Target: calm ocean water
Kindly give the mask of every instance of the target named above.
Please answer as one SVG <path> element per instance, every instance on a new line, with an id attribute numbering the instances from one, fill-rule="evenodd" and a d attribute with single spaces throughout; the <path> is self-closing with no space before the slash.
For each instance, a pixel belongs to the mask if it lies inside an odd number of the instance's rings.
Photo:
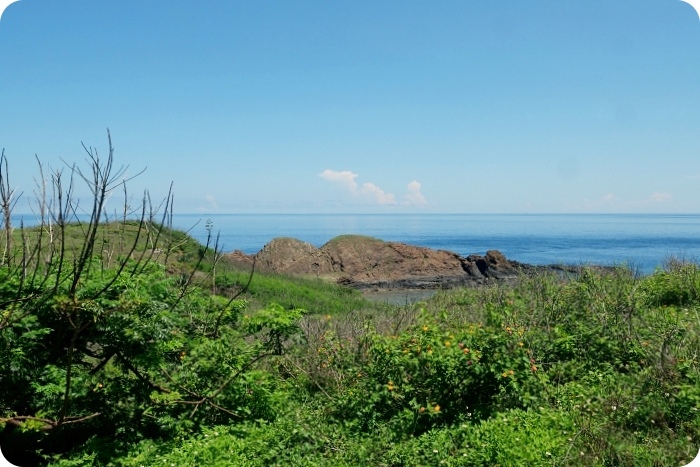
<path id="1" fill-rule="evenodd" d="M 388 241 L 398 241 L 432 248 L 449 250 L 464 256 L 475 253 L 483 254 L 490 249 L 500 250 L 510 259 L 533 264 L 593 264 L 608 265 L 626 263 L 646 273 L 652 272 L 671 256 L 700 261 L 700 215 L 621 214 L 513 215 L 477 214 L 401 214 L 377 215 L 337 214 L 261 215 L 251 214 L 218 215 L 184 214 L 174 216 L 174 227 L 189 231 L 192 236 L 203 242 L 207 235 L 206 223 L 210 221 L 214 235 L 218 232 L 224 251 L 241 250 L 247 253 L 255 253 L 273 238 L 282 236 L 293 237 L 319 247 L 334 237 L 343 234 L 362 234 Z"/>

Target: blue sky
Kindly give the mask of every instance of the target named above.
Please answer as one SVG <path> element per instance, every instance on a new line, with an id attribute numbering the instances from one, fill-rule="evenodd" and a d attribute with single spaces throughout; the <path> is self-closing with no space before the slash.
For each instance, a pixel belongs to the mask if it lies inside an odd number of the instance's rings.
<path id="1" fill-rule="evenodd" d="M 38 172 L 34 156 L 54 168 L 86 161 L 81 142 L 107 154 L 106 128 L 112 132 L 116 163 L 135 173 L 147 170 L 128 185 L 136 196 L 147 187 L 154 199 L 165 196 L 172 181 L 177 213 L 435 212 L 439 213 L 700 212 L 700 19 L 691 6 L 678 0 L 384 1 L 102 1 L 22 0 L 10 5 L 0 19 L 0 145 L 9 159 L 11 183 L 24 194 L 17 210 L 25 210 Z"/>

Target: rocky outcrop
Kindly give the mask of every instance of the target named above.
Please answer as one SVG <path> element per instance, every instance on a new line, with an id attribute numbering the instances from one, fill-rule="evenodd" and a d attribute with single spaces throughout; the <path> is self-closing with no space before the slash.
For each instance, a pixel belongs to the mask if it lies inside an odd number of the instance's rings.
<path id="1" fill-rule="evenodd" d="M 249 267 L 255 262 L 257 271 L 317 277 L 360 289 L 376 288 L 383 289 L 411 289 L 444 288 L 484 284 L 491 282 L 508 282 L 516 280 L 521 274 L 549 270 L 563 273 L 574 272 L 572 268 L 527 265 L 506 259 L 504 255 L 496 250 L 487 251 L 484 256 L 474 255 L 463 257 L 450 251 L 438 250 L 395 242 L 387 242 L 374 238 L 356 235 L 344 235 L 331 240 L 320 248 L 293 238 L 276 238 L 266 245 L 256 255 L 247 255 L 239 251 L 226 255 L 226 260 L 239 265 Z"/>

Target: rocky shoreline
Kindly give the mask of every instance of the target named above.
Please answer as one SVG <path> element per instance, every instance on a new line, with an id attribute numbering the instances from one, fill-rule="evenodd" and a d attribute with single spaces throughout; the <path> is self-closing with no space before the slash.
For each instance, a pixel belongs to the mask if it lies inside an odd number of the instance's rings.
<path id="1" fill-rule="evenodd" d="M 299 240 L 285 237 L 275 238 L 254 255 L 248 255 L 240 251 L 235 251 L 224 256 L 225 261 L 244 267 L 250 267 L 255 263 L 256 271 L 308 277 L 316 277 L 360 290 L 443 289 L 457 287 L 485 285 L 491 283 L 511 283 L 526 275 L 541 273 L 553 273 L 563 277 L 572 277 L 580 271 L 580 267 L 560 265 L 536 266 L 509 260 L 497 250 L 491 250 L 482 255 L 475 254 L 464 257 L 450 251 L 433 249 L 396 242 L 386 242 L 375 238 L 357 235 L 342 235 L 331 240 L 319 248 Z"/>

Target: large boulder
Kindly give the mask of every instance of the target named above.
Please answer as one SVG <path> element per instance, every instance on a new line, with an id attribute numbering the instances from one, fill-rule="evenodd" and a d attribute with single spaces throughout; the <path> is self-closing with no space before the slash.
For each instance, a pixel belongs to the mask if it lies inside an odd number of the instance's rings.
<path id="1" fill-rule="evenodd" d="M 310 244 L 293 238 L 282 237 L 274 239 L 263 247 L 255 256 L 256 268 L 263 271 L 305 275 L 326 275 L 332 272 L 331 259 L 322 251 Z"/>
<path id="2" fill-rule="evenodd" d="M 448 252 L 394 242 L 386 242 L 374 238 L 354 235 L 337 237 L 320 248 L 332 258 L 335 271 L 355 283 L 359 286 L 389 285 L 397 281 L 435 281 L 442 277 L 462 276 L 464 272 L 458 255 Z"/>

